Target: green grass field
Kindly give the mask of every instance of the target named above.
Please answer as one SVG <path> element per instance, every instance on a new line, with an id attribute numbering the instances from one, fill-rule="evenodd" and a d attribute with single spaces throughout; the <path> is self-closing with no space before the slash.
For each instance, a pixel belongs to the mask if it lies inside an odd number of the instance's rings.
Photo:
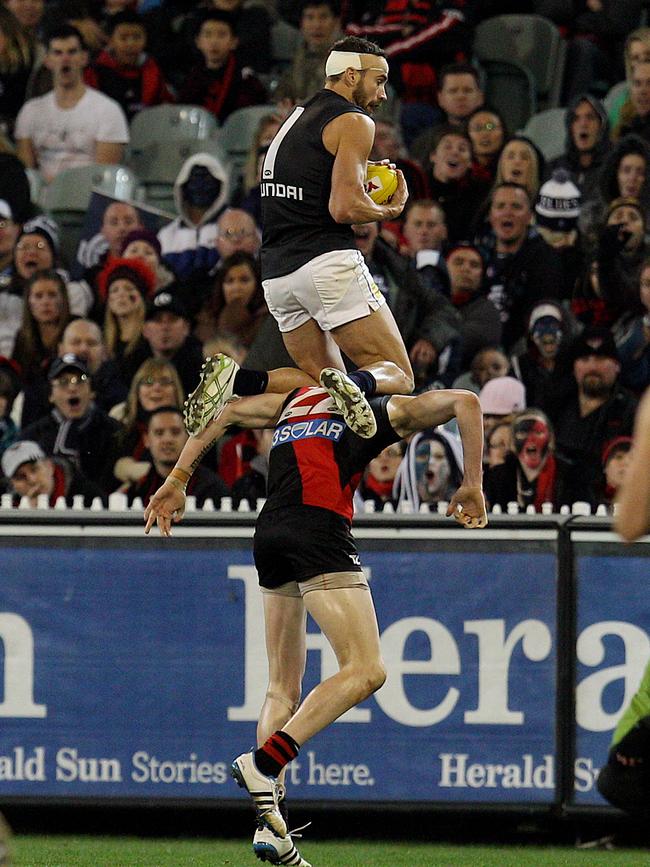
<path id="1" fill-rule="evenodd" d="M 577 850 L 566 847 L 466 846 L 400 842 L 385 842 L 377 843 L 345 841 L 337 842 L 300 841 L 302 854 L 311 861 L 313 867 L 438 867 L 566 867 L 597 867 L 602 864 L 608 867 L 649 867 L 650 852 L 637 849 L 623 849 L 611 851 Z M 225 867 L 253 867 L 262 863 L 254 858 L 248 841 L 220 840 L 175 840 L 120 837 L 60 836 L 15 836 L 12 847 L 13 854 L 12 867 Z"/>

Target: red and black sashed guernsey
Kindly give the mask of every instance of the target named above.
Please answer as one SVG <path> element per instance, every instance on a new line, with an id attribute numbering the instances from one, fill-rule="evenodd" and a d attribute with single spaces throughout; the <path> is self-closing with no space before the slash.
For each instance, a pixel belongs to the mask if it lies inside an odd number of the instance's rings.
<path id="1" fill-rule="evenodd" d="M 268 493 L 265 511 L 300 505 L 318 507 L 337 513 L 351 523 L 353 512 L 353 496 L 366 464 L 388 445 L 400 439 L 389 423 L 386 406 L 390 396 L 373 398 L 370 403 L 377 420 L 377 433 L 370 439 L 363 439 L 349 429 L 328 393 L 322 387 L 300 388 L 290 394 L 284 404 L 274 432 L 269 465 Z"/>

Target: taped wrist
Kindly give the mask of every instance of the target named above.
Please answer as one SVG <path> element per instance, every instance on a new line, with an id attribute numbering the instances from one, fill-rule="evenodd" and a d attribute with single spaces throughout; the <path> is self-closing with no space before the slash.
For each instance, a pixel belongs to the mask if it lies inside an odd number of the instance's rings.
<path id="1" fill-rule="evenodd" d="M 174 467 L 168 475 L 167 480 L 175 487 L 183 493 L 185 493 L 187 485 L 191 476 L 191 474 L 181 468 Z"/>

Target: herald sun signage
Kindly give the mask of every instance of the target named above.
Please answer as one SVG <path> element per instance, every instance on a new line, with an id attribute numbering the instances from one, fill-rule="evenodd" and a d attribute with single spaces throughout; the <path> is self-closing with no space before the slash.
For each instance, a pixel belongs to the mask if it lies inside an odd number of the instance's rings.
<path id="1" fill-rule="evenodd" d="M 242 797 L 229 775 L 231 758 L 254 744 L 256 720 L 267 686 L 261 597 L 250 552 L 250 529 L 223 538 L 208 530 L 172 541 L 131 538 L 128 543 L 85 537 L 57 540 L 28 537 L 0 546 L 0 646 L 5 685 L 0 704 L 0 792 L 5 796 L 224 799 Z M 365 530 L 358 539 L 377 609 L 387 681 L 379 692 L 306 744 L 291 766 L 288 778 L 294 798 L 319 800 L 547 804 L 557 801 L 557 608 L 558 562 L 555 530 L 520 535 L 516 540 L 496 531 L 481 539 L 467 534 Z M 590 604 L 579 605 L 575 798 L 597 803 L 594 781 L 616 719 L 637 685 L 650 644 L 636 610 L 620 599 L 618 618 L 600 617 L 603 577 Z M 304 693 L 337 670 L 335 657 L 321 633 L 309 623 Z"/>

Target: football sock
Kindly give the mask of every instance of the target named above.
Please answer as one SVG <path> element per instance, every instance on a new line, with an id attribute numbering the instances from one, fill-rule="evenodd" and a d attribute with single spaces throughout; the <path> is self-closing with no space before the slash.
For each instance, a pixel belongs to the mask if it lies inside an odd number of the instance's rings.
<path id="1" fill-rule="evenodd" d="M 269 378 L 268 372 L 240 368 L 235 375 L 233 383 L 233 393 L 239 396 L 244 396 L 261 394 L 265 392 L 268 384 Z"/>
<path id="2" fill-rule="evenodd" d="M 369 371 L 363 370 L 357 370 L 347 374 L 348 376 L 359 388 L 366 397 L 372 397 L 376 392 L 377 385 L 375 377 Z"/>
<path id="3" fill-rule="evenodd" d="M 264 774 L 277 777 L 283 767 L 296 757 L 299 751 L 299 746 L 291 736 L 282 730 L 278 730 L 268 738 L 265 742 L 255 753 L 254 758 L 257 768 Z"/>

